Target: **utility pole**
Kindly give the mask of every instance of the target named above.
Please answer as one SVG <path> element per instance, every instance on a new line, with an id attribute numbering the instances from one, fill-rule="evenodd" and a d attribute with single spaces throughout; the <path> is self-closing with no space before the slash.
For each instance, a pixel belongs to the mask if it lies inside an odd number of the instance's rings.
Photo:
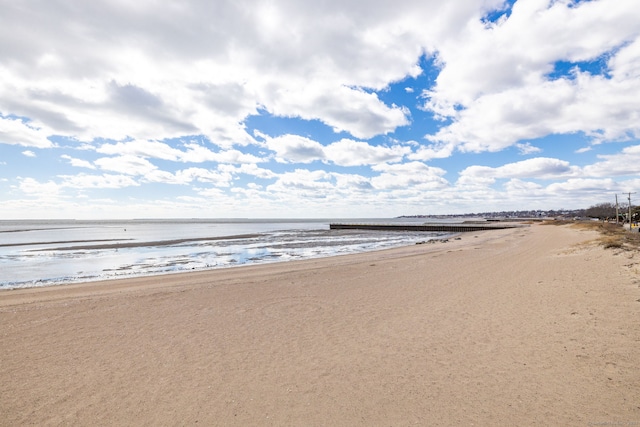
<path id="1" fill-rule="evenodd" d="M 628 204 L 629 202 L 628 209 L 628 217 L 630 228 L 630 232 L 631 230 L 631 224 L 632 220 L 631 215 L 631 194 L 635 194 L 635 192 L 631 193 L 630 191 L 628 194 Z"/>

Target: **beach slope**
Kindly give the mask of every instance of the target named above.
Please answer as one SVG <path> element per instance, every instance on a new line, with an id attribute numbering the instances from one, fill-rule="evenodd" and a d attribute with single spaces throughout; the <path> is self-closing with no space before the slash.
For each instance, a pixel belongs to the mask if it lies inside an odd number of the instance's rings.
<path id="1" fill-rule="evenodd" d="M 556 226 L 533 225 L 529 228 L 466 233 L 457 240 L 340 257 L 36 289 L 0 292 L 0 425 L 368 425 L 640 425 L 639 254 L 602 248 L 592 243 L 596 232 Z"/>

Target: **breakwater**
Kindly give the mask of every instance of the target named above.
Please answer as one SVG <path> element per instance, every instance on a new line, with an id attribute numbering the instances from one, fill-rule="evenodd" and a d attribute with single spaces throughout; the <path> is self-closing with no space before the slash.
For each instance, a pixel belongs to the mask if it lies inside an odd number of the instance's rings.
<path id="1" fill-rule="evenodd" d="M 451 233 L 480 231 L 523 227 L 527 225 L 510 223 L 493 222 L 489 223 L 449 223 L 413 224 L 377 224 L 355 223 L 334 223 L 330 224 L 330 230 L 367 230 L 390 231 L 414 231 L 437 232 L 451 232 Z"/>

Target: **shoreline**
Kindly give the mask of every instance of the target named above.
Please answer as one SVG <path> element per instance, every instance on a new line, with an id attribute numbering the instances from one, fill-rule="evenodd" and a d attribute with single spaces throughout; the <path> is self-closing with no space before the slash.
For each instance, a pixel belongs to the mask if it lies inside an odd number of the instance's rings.
<path id="1" fill-rule="evenodd" d="M 189 284 L 194 280 L 207 279 L 216 280 L 218 275 L 225 279 L 228 272 L 234 271 L 230 276 L 242 276 L 245 268 L 251 275 L 254 269 L 260 270 L 265 269 L 277 271 L 296 271 L 307 268 L 307 264 L 319 264 L 323 265 L 333 260 L 332 264 L 336 267 L 354 262 L 363 262 L 371 258 L 373 260 L 380 258 L 387 259 L 401 258 L 442 251 L 446 251 L 471 244 L 480 244 L 502 238 L 496 230 L 484 230 L 473 233 L 462 233 L 453 235 L 444 239 L 437 238 L 397 247 L 375 249 L 358 252 L 289 260 L 281 260 L 263 263 L 228 265 L 212 268 L 204 268 L 199 270 L 167 272 L 114 278 L 83 281 L 76 281 L 40 286 L 6 288 L 0 289 L 0 308 L 7 303 L 2 297 L 10 293 L 23 294 L 36 293 L 59 290 L 65 295 L 67 290 L 73 290 L 87 295 L 104 293 L 109 293 L 111 286 L 115 289 L 153 289 L 177 286 L 183 283 Z"/>
<path id="2" fill-rule="evenodd" d="M 29 270 L 22 266 L 25 273 L 11 281 L 6 276 L 4 282 L 0 281 L 0 291 L 38 287 L 59 286 L 67 284 L 126 279 L 198 271 L 205 271 L 249 265 L 259 265 L 303 259 L 321 258 L 390 248 L 407 245 L 438 242 L 448 238 L 457 238 L 457 234 L 427 233 L 411 237 L 405 236 L 406 242 L 393 241 L 392 234 L 386 234 L 386 240 L 367 239 L 356 233 L 352 234 L 354 240 L 350 242 L 347 238 L 354 232 L 345 232 L 313 229 L 304 231 L 299 242 L 293 233 L 293 238 L 276 240 L 270 238 L 271 233 L 241 233 L 218 236 L 181 238 L 147 241 L 124 239 L 111 239 L 113 243 L 94 243 L 102 240 L 75 240 L 12 244 L 5 246 L 36 246 L 22 251 L 23 257 L 36 256 L 41 252 L 50 253 L 63 264 L 69 262 L 72 266 L 55 274 L 46 275 L 46 264 L 43 271 L 39 271 L 35 265 Z M 102 256 L 114 258 L 112 265 L 102 261 L 100 269 L 92 269 L 91 258 Z M 127 252 L 123 259 L 117 260 L 119 249 L 131 249 L 142 248 L 139 254 Z M 41 248 L 36 245 L 69 243 L 65 246 Z M 168 248 L 170 252 L 147 255 L 145 251 L 164 250 Z M 82 254 L 69 258 L 64 257 L 69 251 Z M 218 242 L 222 246 L 214 250 L 210 247 Z M 89 251 L 102 251 L 105 253 L 92 255 Z M 198 246 L 202 241 L 207 245 L 201 250 Z M 303 253 L 306 247 L 311 253 Z M 305 243 L 310 234 L 312 239 Z M 11 273 L 11 263 L 7 268 Z M 184 243 L 186 249 L 180 249 Z M 109 255 L 106 251 L 115 251 Z M 82 245 L 71 243 L 88 243 Z"/>
<path id="3" fill-rule="evenodd" d="M 211 270 L 0 292 L 0 384 L 0 425 L 35 424 L 150 425 L 201 424 L 208 425 L 494 425 L 583 425 L 605 422 L 640 422 L 640 355 L 637 350 L 640 335 L 636 323 L 640 295 L 636 256 L 588 244 L 598 233 L 559 226 L 534 225 L 528 228 L 467 233 L 445 244 L 409 246 L 348 255 Z"/>

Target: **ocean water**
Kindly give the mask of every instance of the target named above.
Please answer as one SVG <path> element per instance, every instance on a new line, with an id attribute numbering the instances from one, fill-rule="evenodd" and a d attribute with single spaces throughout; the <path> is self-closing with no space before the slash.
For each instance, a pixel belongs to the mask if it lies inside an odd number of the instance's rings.
<path id="1" fill-rule="evenodd" d="M 253 220 L 236 219 L 220 220 L 168 220 L 77 221 L 73 220 L 23 221 L 0 221 L 0 290 L 101 280 L 227 267 L 347 254 L 413 244 L 435 238 L 443 238 L 444 233 L 410 232 L 395 231 L 391 232 L 346 230 L 329 230 L 329 224 L 333 222 L 402 223 L 421 223 L 425 221 L 412 219 L 348 220 Z"/>

